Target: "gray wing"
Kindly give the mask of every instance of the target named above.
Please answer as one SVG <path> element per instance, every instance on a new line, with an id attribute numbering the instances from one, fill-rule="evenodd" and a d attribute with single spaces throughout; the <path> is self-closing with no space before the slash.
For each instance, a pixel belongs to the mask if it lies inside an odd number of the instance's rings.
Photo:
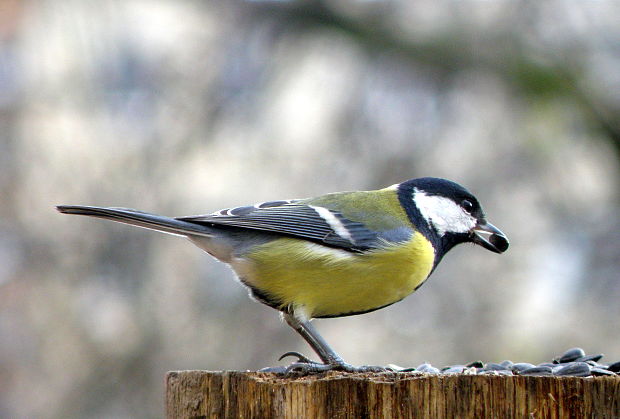
<path id="1" fill-rule="evenodd" d="M 323 207 L 304 203 L 300 200 L 291 200 L 287 201 L 274 201 L 222 210 L 211 214 L 177 218 L 183 221 L 212 226 L 226 226 L 264 231 L 297 237 L 331 246 L 353 251 L 362 251 L 378 247 L 385 244 L 385 240 L 380 233 L 367 228 L 363 223 L 347 219 L 339 212 Z"/>

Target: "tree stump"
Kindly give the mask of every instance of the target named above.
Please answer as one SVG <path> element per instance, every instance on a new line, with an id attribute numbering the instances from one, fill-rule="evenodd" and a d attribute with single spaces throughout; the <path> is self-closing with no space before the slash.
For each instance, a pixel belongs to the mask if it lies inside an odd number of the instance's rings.
<path id="1" fill-rule="evenodd" d="M 414 373 L 342 373 L 334 372 L 299 378 L 282 378 L 270 373 L 228 371 L 224 372 L 196 371 L 168 372 L 166 379 L 166 418 L 425 418 L 579 418 L 620 419 L 620 377 L 550 377 L 479 375 L 421 375 Z"/>

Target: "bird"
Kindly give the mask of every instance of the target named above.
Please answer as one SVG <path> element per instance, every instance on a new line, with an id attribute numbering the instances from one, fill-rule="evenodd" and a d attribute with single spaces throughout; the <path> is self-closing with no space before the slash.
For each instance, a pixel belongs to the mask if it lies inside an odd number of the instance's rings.
<path id="1" fill-rule="evenodd" d="M 408 180 L 379 190 L 338 192 L 312 198 L 280 200 L 224 209 L 205 215 L 172 218 L 127 208 L 68 205 L 56 206 L 60 213 L 97 217 L 184 237 L 216 259 L 229 265 L 241 283 L 248 288 L 250 297 L 279 311 L 283 320 L 307 342 L 321 361 L 314 361 L 298 352 L 287 352 L 281 358 L 293 356 L 298 359 L 285 367 L 275 367 L 265 370 L 290 374 L 309 374 L 333 370 L 349 372 L 383 371 L 383 367 L 351 365 L 343 360 L 317 331 L 311 320 L 317 318 L 332 318 L 368 313 L 394 304 L 417 290 L 430 276 L 447 252 L 460 243 L 473 243 L 495 253 L 503 253 L 509 248 L 509 240 L 505 234 L 488 221 L 478 199 L 462 186 L 450 180 L 433 177 L 422 177 Z"/>

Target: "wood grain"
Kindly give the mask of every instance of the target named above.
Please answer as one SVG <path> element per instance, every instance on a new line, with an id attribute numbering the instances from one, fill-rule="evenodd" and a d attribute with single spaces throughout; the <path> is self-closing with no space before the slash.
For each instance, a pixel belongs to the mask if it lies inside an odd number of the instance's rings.
<path id="1" fill-rule="evenodd" d="M 414 373 L 387 374 L 383 373 L 366 374 L 330 373 L 293 379 L 285 379 L 269 373 L 239 372 L 180 371 L 168 373 L 166 379 L 166 418 L 382 418 L 575 418 L 620 419 L 620 377 L 534 377 L 479 375 L 418 375 Z"/>

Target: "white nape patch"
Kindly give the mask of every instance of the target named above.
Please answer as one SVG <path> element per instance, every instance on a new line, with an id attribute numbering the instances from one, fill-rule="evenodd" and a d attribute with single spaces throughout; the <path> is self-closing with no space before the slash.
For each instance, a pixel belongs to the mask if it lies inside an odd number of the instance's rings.
<path id="1" fill-rule="evenodd" d="M 344 250 L 334 248 L 330 248 L 322 245 L 310 242 L 308 242 L 304 245 L 309 252 L 309 256 L 318 256 L 330 258 L 333 262 L 347 260 L 353 257 L 351 253 Z"/>
<path id="2" fill-rule="evenodd" d="M 341 237 L 346 239 L 352 242 L 352 237 L 350 233 L 340 220 L 328 209 L 323 207 L 309 205 L 309 207 L 315 210 L 319 216 L 325 220 L 336 234 L 337 234 Z"/>
<path id="3" fill-rule="evenodd" d="M 413 200 L 421 214 L 431 227 L 435 228 L 441 237 L 447 232 L 456 233 L 464 233 L 468 232 L 475 227 L 477 220 L 451 199 L 436 195 L 428 195 L 423 191 L 414 188 Z"/>

